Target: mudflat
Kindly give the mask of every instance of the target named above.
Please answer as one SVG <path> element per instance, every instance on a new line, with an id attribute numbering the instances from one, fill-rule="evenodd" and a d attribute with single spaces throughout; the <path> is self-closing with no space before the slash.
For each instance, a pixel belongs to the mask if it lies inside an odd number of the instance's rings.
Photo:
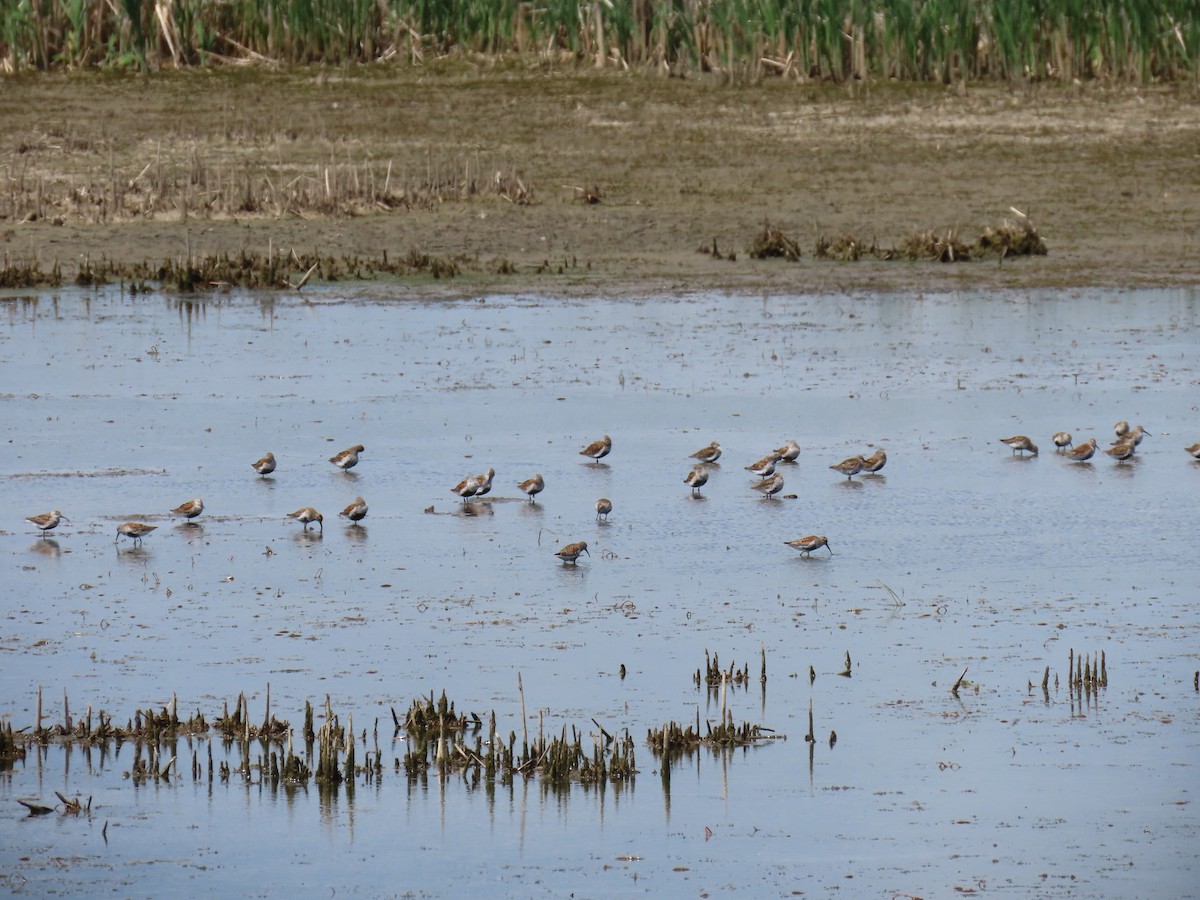
<path id="1" fill-rule="evenodd" d="M 574 294 L 712 290 L 806 292 L 1176 285 L 1200 282 L 1200 95 L 1194 86 L 809 84 L 775 81 L 749 85 L 628 73 L 519 70 L 461 64 L 451 66 L 312 69 L 226 68 L 137 76 L 67 73 L 5 78 L 0 93 L 0 173 L 0 255 L 61 267 L 65 278 L 101 260 L 121 266 L 247 252 L 288 262 L 313 253 L 347 260 L 342 273 L 369 278 L 372 261 L 416 255 L 454 261 L 453 277 L 413 276 L 404 280 L 415 292 L 469 295 L 486 291 Z M 851 240 L 866 248 L 887 249 L 922 231 L 973 242 L 987 229 L 1022 220 L 1025 214 L 1045 242 L 1048 255 L 950 263 L 865 258 L 850 262 L 815 257 L 819 240 Z M 746 249 L 768 223 L 796 240 L 800 260 L 751 259 Z"/>

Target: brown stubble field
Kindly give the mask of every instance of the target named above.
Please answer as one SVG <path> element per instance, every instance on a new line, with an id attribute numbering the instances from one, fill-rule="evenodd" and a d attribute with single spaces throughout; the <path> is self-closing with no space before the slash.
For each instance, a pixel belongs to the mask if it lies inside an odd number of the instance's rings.
<path id="1" fill-rule="evenodd" d="M 457 260 L 457 277 L 403 279 L 415 293 L 541 292 L 581 295 L 612 292 L 941 290 L 1192 284 L 1200 279 L 1200 96 L 1194 86 L 993 85 L 952 88 L 890 84 L 822 85 L 778 81 L 736 86 L 702 78 L 670 79 L 643 74 L 511 71 L 459 65 L 428 69 L 197 70 L 146 77 L 68 74 L 9 77 L 0 89 L 0 253 L 3 259 L 59 263 L 68 279 L 84 260 L 132 264 L 247 251 L 293 259 L 315 253 L 370 261 L 417 253 Z M 813 258 L 817 238 L 849 236 L 887 249 L 917 231 L 954 232 L 970 245 L 985 228 L 1016 220 L 1012 207 L 1028 214 L 1049 249 L 1047 256 L 952 264 L 869 259 L 847 262 Z M 750 259 L 745 249 L 767 222 L 796 239 L 805 254 L 799 262 Z"/>

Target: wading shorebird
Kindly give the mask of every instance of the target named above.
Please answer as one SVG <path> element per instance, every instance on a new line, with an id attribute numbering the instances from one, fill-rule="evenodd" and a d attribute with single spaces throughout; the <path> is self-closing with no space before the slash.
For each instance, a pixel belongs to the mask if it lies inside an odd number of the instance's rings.
<path id="1" fill-rule="evenodd" d="M 252 464 L 252 468 L 261 476 L 265 476 L 270 474 L 276 470 L 276 458 L 272 452 L 268 452 L 266 455 Z"/>
<path id="2" fill-rule="evenodd" d="M 1091 459 L 1096 451 L 1097 447 L 1097 440 L 1093 437 L 1087 441 L 1076 446 L 1065 453 L 1065 457 L 1072 461 L 1081 462 L 1085 462 Z"/>
<path id="3" fill-rule="evenodd" d="M 578 556 L 585 553 L 590 556 L 587 543 L 583 541 L 566 544 L 558 551 L 554 555 L 562 560 L 564 564 L 570 563 L 575 566 Z"/>
<path id="4" fill-rule="evenodd" d="M 748 471 L 764 479 L 773 474 L 774 474 L 777 460 L 777 456 L 773 452 L 752 464 L 743 468 Z"/>
<path id="5" fill-rule="evenodd" d="M 1140 424 L 1129 430 L 1123 436 L 1112 442 L 1112 447 L 1120 443 L 1131 442 L 1136 448 L 1142 441 L 1143 437 L 1150 433 Z"/>
<path id="6" fill-rule="evenodd" d="M 788 462 L 793 462 L 797 459 L 801 452 L 800 445 L 793 439 L 789 439 L 787 443 L 773 451 L 779 461 Z"/>
<path id="7" fill-rule="evenodd" d="M 873 474 L 879 472 L 885 465 L 887 461 L 887 456 L 885 451 L 880 447 L 876 452 L 869 457 L 864 458 L 863 463 L 863 473 Z"/>
<path id="8" fill-rule="evenodd" d="M 1119 439 L 1125 436 L 1129 432 L 1130 427 L 1127 421 L 1122 420 L 1115 423 L 1114 428 L 1115 435 Z"/>
<path id="9" fill-rule="evenodd" d="M 477 495 L 483 484 L 484 475 L 472 475 L 465 478 L 451 488 L 451 492 L 460 496 L 465 501 L 472 497 Z"/>
<path id="10" fill-rule="evenodd" d="M 535 502 L 535 495 L 544 490 L 545 485 L 543 477 L 541 473 L 537 473 L 531 478 L 517 484 L 518 489 L 527 494 L 531 503 Z"/>
<path id="11" fill-rule="evenodd" d="M 304 507 L 286 515 L 304 524 L 304 531 L 307 532 L 309 524 L 316 521 L 323 533 L 323 518 L 322 514 L 312 507 Z"/>
<path id="12" fill-rule="evenodd" d="M 178 515 L 190 520 L 200 515 L 204 509 L 204 503 L 202 498 L 198 497 L 190 500 L 171 510 L 172 514 Z"/>
<path id="13" fill-rule="evenodd" d="M 26 520 L 34 525 L 41 531 L 41 535 L 45 536 L 47 532 L 57 527 L 61 521 L 71 521 L 58 510 L 55 509 L 50 512 L 27 517 Z"/>
<path id="14" fill-rule="evenodd" d="M 329 461 L 342 470 L 348 470 L 358 464 L 359 460 L 359 454 L 365 451 L 365 447 L 361 444 L 357 444 L 329 458 Z"/>
<path id="15" fill-rule="evenodd" d="M 773 495 L 777 494 L 783 489 L 784 481 L 782 475 L 776 473 L 751 487 L 763 494 L 765 499 L 773 499 Z"/>
<path id="16" fill-rule="evenodd" d="M 828 467 L 846 475 L 848 479 L 852 479 L 855 474 L 859 474 L 865 468 L 865 460 L 860 456 L 852 456 L 836 464 Z"/>
<path id="17" fill-rule="evenodd" d="M 117 525 L 117 538 L 114 543 L 124 536 L 132 538 L 135 545 L 141 543 L 142 539 L 158 527 L 139 522 L 131 521 Z"/>
<path id="18" fill-rule="evenodd" d="M 1059 431 L 1053 435 L 1052 440 L 1056 448 L 1056 452 L 1062 452 L 1066 448 L 1073 446 L 1072 434 L 1064 431 Z"/>
<path id="19" fill-rule="evenodd" d="M 715 463 L 721 455 L 722 450 L 718 442 L 714 441 L 711 444 L 691 454 L 689 458 L 695 459 L 705 463 Z"/>
<path id="20" fill-rule="evenodd" d="M 1104 451 L 1105 453 L 1119 462 L 1124 462 L 1129 460 L 1135 455 L 1136 445 L 1133 441 L 1122 441 Z"/>
<path id="21" fill-rule="evenodd" d="M 1000 442 L 1008 445 L 1014 454 L 1024 452 L 1028 452 L 1034 455 L 1038 455 L 1038 448 L 1026 435 L 1015 435 L 1011 437 L 1000 439 Z"/>
<path id="22" fill-rule="evenodd" d="M 801 538 L 785 542 L 786 545 L 802 552 L 807 556 L 813 551 L 823 546 L 828 550 L 831 556 L 833 552 L 829 546 L 828 539 L 822 535 L 810 535 Z"/>
<path id="23" fill-rule="evenodd" d="M 602 515 L 606 521 L 613 508 L 612 500 L 605 498 L 601 498 L 596 501 L 595 507 L 597 515 L 597 521 L 600 521 Z"/>
<path id="24" fill-rule="evenodd" d="M 1191 446 L 1184 449 L 1194 458 L 1200 461 L 1200 441 Z"/>
<path id="25" fill-rule="evenodd" d="M 685 478 L 684 483 L 690 487 L 693 495 L 698 494 L 700 488 L 707 483 L 709 476 L 708 469 L 703 465 L 695 465 Z"/>
<path id="26" fill-rule="evenodd" d="M 344 517 L 348 519 L 353 523 L 357 523 L 367 516 L 368 506 L 363 497 L 359 496 L 339 513 L 339 517 Z"/>
<path id="27" fill-rule="evenodd" d="M 604 435 L 602 439 L 593 442 L 588 445 L 579 452 L 580 454 L 591 458 L 593 462 L 597 462 L 604 457 L 608 455 L 611 450 L 612 444 L 612 440 L 608 435 Z"/>

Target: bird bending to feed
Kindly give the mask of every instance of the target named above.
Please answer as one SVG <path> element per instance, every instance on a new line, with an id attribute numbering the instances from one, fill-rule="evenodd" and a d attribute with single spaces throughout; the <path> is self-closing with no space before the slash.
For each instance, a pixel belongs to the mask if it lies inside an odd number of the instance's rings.
<path id="1" fill-rule="evenodd" d="M 117 541 L 122 536 L 126 536 L 132 538 L 135 544 L 140 543 L 144 537 L 154 530 L 158 527 L 139 522 L 130 521 L 121 524 L 117 526 Z"/>
<path id="2" fill-rule="evenodd" d="M 451 492 L 460 496 L 464 501 L 476 495 L 482 486 L 483 475 L 473 475 L 467 477 L 451 488 Z"/>
<path id="3" fill-rule="evenodd" d="M 775 465 L 777 461 L 777 456 L 772 453 L 744 468 L 753 474 L 757 475 L 761 478 L 765 478 L 775 473 Z"/>
<path id="4" fill-rule="evenodd" d="M 489 467 L 486 473 L 482 473 L 475 476 L 478 486 L 475 496 L 481 497 L 490 492 L 495 473 L 494 468 Z"/>
<path id="5" fill-rule="evenodd" d="M 1134 456 L 1136 449 L 1136 444 L 1132 441 L 1122 441 L 1104 451 L 1108 455 L 1120 462 L 1126 461 L 1130 459 Z"/>
<path id="6" fill-rule="evenodd" d="M 26 520 L 40 529 L 43 537 L 48 531 L 57 527 L 61 521 L 71 521 L 58 510 L 56 509 L 50 512 L 27 517 Z"/>
<path id="7" fill-rule="evenodd" d="M 273 452 L 268 452 L 266 455 L 252 464 L 252 468 L 261 476 L 265 476 L 270 474 L 276 470 L 276 460 Z"/>
<path id="8" fill-rule="evenodd" d="M 853 475 L 858 474 L 865 468 L 865 460 L 860 456 L 852 456 L 835 465 L 831 465 L 830 468 L 846 475 L 848 479 L 852 479 Z"/>
<path id="9" fill-rule="evenodd" d="M 602 439 L 593 442 L 579 451 L 580 455 L 588 456 L 594 461 L 598 461 L 610 453 L 612 445 L 612 440 L 608 435 L 604 435 Z"/>
<path id="10" fill-rule="evenodd" d="M 789 462 L 793 462 L 797 459 L 801 452 L 800 445 L 793 439 L 789 439 L 786 444 L 773 451 L 779 461 Z"/>
<path id="11" fill-rule="evenodd" d="M 784 485 L 784 479 L 778 472 L 769 477 L 752 486 L 754 490 L 761 492 L 766 499 L 770 499 L 782 490 Z"/>
<path id="12" fill-rule="evenodd" d="M 1066 452 L 1065 457 L 1073 461 L 1080 462 L 1086 462 L 1092 458 L 1097 448 L 1097 440 L 1093 437 L 1087 441 L 1076 446 Z"/>
<path id="13" fill-rule="evenodd" d="M 1065 449 L 1073 445 L 1072 435 L 1064 431 L 1059 431 L 1053 435 L 1052 440 L 1056 448 L 1056 452 L 1061 452 Z"/>
<path id="14" fill-rule="evenodd" d="M 1143 437 L 1150 433 L 1140 424 L 1129 430 L 1122 436 L 1112 442 L 1113 446 L 1125 442 L 1131 442 L 1136 448 L 1142 441 Z"/>
<path id="15" fill-rule="evenodd" d="M 606 520 L 613 507 L 611 500 L 605 498 L 601 498 L 596 501 L 595 507 L 597 515 L 597 522 L 603 516 Z"/>
<path id="16" fill-rule="evenodd" d="M 1117 438 L 1122 438 L 1129 432 L 1130 427 L 1127 421 L 1121 420 L 1114 424 L 1114 431 Z"/>
<path id="17" fill-rule="evenodd" d="M 200 515 L 204 509 L 204 503 L 202 498 L 198 497 L 190 500 L 171 510 L 171 513 L 181 516 L 187 519 L 192 519 Z"/>
<path id="18" fill-rule="evenodd" d="M 822 535 L 810 535 L 801 538 L 785 542 L 786 545 L 802 552 L 807 556 L 813 551 L 823 546 L 828 550 L 831 556 L 833 552 L 829 546 L 828 539 Z"/>
<path id="19" fill-rule="evenodd" d="M 339 513 L 339 516 L 348 518 L 352 523 L 357 523 L 365 517 L 368 511 L 368 506 L 363 497 L 359 496 Z"/>
<path id="20" fill-rule="evenodd" d="M 334 465 L 344 470 L 348 470 L 358 464 L 359 460 L 359 454 L 365 451 L 364 445 L 358 444 L 344 450 L 329 459 Z"/>
<path id="21" fill-rule="evenodd" d="M 1200 460 L 1200 441 L 1191 446 L 1184 449 L 1194 458 Z"/>
<path id="22" fill-rule="evenodd" d="M 700 488 L 707 483 L 709 476 L 708 469 L 703 465 L 695 465 L 685 478 L 683 482 L 691 488 L 693 494 L 697 494 Z"/>
<path id="23" fill-rule="evenodd" d="M 1028 452 L 1034 455 L 1038 455 L 1038 448 L 1026 435 L 1015 435 L 1011 437 L 1000 439 L 1000 442 L 1008 445 L 1014 454 L 1021 452 Z"/>
<path id="24" fill-rule="evenodd" d="M 717 461 L 721 455 L 722 450 L 718 442 L 714 441 L 709 445 L 689 455 L 689 458 L 696 459 L 704 463 L 713 463 Z"/>
<path id="25" fill-rule="evenodd" d="M 316 521 L 323 533 L 323 518 L 322 514 L 312 507 L 304 507 L 293 512 L 286 514 L 291 518 L 295 519 L 304 524 L 304 531 L 307 531 L 309 524 Z"/>
<path id="26" fill-rule="evenodd" d="M 586 541 L 581 541 L 568 544 L 555 553 L 555 556 L 561 559 L 565 565 L 567 563 L 575 564 L 579 555 L 586 553 L 590 556 Z"/>
<path id="27" fill-rule="evenodd" d="M 531 478 L 517 484 L 518 489 L 527 494 L 531 503 L 535 502 L 535 495 L 543 491 L 545 486 L 543 477 L 541 473 L 537 473 Z"/>
<path id="28" fill-rule="evenodd" d="M 870 474 L 877 473 L 883 468 L 887 461 L 887 456 L 885 451 L 880 447 L 876 452 L 869 457 L 863 458 L 863 472 Z"/>

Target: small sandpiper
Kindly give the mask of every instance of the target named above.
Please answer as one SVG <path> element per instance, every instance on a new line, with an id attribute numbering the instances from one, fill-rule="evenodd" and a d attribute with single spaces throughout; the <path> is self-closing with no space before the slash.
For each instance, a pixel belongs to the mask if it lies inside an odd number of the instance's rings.
<path id="1" fill-rule="evenodd" d="M 544 480 L 541 473 L 537 473 L 531 478 L 517 484 L 518 489 L 527 494 L 531 503 L 535 503 L 535 495 L 543 491 L 545 486 Z"/>
<path id="2" fill-rule="evenodd" d="M 42 536 L 45 536 L 47 532 L 57 527 L 61 521 L 71 521 L 58 510 L 56 509 L 50 512 L 27 517 L 25 520 L 35 525 L 41 532 Z"/>
<path id="3" fill-rule="evenodd" d="M 563 561 L 564 565 L 568 563 L 576 564 L 577 559 L 580 555 L 585 553 L 590 556 L 587 543 L 583 541 L 570 543 L 562 547 L 562 548 L 554 554 Z"/>
<path id="4" fill-rule="evenodd" d="M 607 518 L 613 507 L 612 501 L 606 498 L 601 498 L 596 501 L 595 506 L 598 522 L 603 516 L 606 522 Z"/>
<path id="5" fill-rule="evenodd" d="M 172 514 L 178 515 L 188 519 L 192 519 L 200 515 L 204 509 L 204 503 L 202 498 L 198 497 L 184 503 L 177 507 L 171 510 Z"/>
<path id="6" fill-rule="evenodd" d="M 863 473 L 873 474 L 878 472 L 883 468 L 887 461 L 887 456 L 885 451 L 880 447 L 876 452 L 869 457 L 864 458 L 863 463 Z"/>
<path id="7" fill-rule="evenodd" d="M 1200 442 L 1198 442 L 1189 447 L 1185 448 L 1186 452 L 1190 454 L 1194 459 L 1200 460 Z"/>
<path id="8" fill-rule="evenodd" d="M 788 462 L 793 462 L 797 459 L 801 452 L 800 445 L 793 439 L 789 439 L 787 443 L 773 451 L 779 461 Z"/>
<path id="9" fill-rule="evenodd" d="M 827 537 L 820 535 L 811 535 L 785 542 L 786 545 L 802 552 L 807 556 L 813 551 L 823 546 L 828 550 L 830 555 L 832 555 L 832 551 L 829 545 Z"/>
<path id="10" fill-rule="evenodd" d="M 1133 441 L 1122 441 L 1104 451 L 1105 453 L 1119 462 L 1124 462 L 1129 460 L 1135 455 L 1136 445 Z"/>
<path id="11" fill-rule="evenodd" d="M 707 483 L 709 476 L 708 469 L 703 465 L 695 465 L 685 478 L 684 483 L 690 487 L 693 495 L 698 494 L 700 488 Z"/>
<path id="12" fill-rule="evenodd" d="M 353 523 L 357 523 L 367 516 L 368 506 L 363 497 L 359 496 L 339 513 L 339 516 L 347 518 Z"/>
<path id="13" fill-rule="evenodd" d="M 1015 435 L 1011 437 L 1000 439 L 1000 442 L 1008 445 L 1014 454 L 1024 452 L 1028 452 L 1034 455 L 1038 455 L 1038 448 L 1026 435 Z"/>
<path id="14" fill-rule="evenodd" d="M 1056 452 L 1063 452 L 1065 448 L 1073 447 L 1072 435 L 1064 431 L 1059 431 L 1053 435 L 1052 440 L 1056 448 Z"/>
<path id="15" fill-rule="evenodd" d="M 329 461 L 342 470 L 348 470 L 358 464 L 359 460 L 359 454 L 365 451 L 365 447 L 361 444 L 357 444 L 329 458 Z"/>
<path id="16" fill-rule="evenodd" d="M 1097 442 L 1094 437 L 1078 445 L 1073 447 L 1065 453 L 1065 457 L 1072 461 L 1081 462 L 1085 462 L 1091 459 L 1096 451 L 1097 447 Z"/>
<path id="17" fill-rule="evenodd" d="M 156 526 L 134 521 L 130 521 L 121 524 L 117 526 L 117 541 L 122 536 L 126 536 L 132 538 L 135 545 L 141 543 L 142 539 L 151 532 L 156 529 Z"/>
<path id="18" fill-rule="evenodd" d="M 852 456 L 835 465 L 831 465 L 830 468 L 846 475 L 848 480 L 852 478 L 855 474 L 859 474 L 865 468 L 865 460 L 860 456 Z"/>
<path id="19" fill-rule="evenodd" d="M 581 454 L 591 458 L 595 463 L 610 453 L 612 445 L 612 440 L 608 435 L 604 435 L 602 439 L 593 442 L 578 452 Z"/>
<path id="20" fill-rule="evenodd" d="M 703 463 L 715 463 L 721 455 L 722 450 L 718 442 L 714 441 L 711 444 L 691 454 L 689 458 L 696 459 Z"/>
<path id="21" fill-rule="evenodd" d="M 252 464 L 252 468 L 261 476 L 265 476 L 270 474 L 276 470 L 276 458 L 272 452 L 268 452 L 266 455 Z"/>
<path id="22" fill-rule="evenodd" d="M 286 514 L 291 518 L 295 519 L 304 524 L 304 531 L 307 532 L 309 524 L 316 521 L 323 533 L 323 518 L 322 514 L 312 507 L 304 507 L 293 512 Z"/>
<path id="23" fill-rule="evenodd" d="M 774 495 L 782 491 L 784 484 L 783 475 L 776 473 L 752 486 L 753 489 L 763 494 L 765 499 L 772 499 Z"/>
<path id="24" fill-rule="evenodd" d="M 774 452 L 764 457 L 758 461 L 744 468 L 753 474 L 765 479 L 770 475 L 774 474 L 777 460 L 776 456 Z"/>

